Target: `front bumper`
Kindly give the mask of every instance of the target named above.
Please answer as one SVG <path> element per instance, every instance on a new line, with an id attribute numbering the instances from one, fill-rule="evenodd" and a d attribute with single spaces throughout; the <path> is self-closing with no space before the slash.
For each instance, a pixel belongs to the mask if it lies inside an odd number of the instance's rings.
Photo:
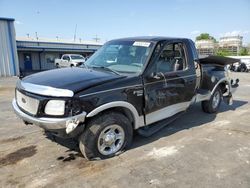
<path id="1" fill-rule="evenodd" d="M 33 117 L 25 113 L 19 108 L 15 99 L 13 99 L 12 104 L 14 111 L 17 115 L 19 117 L 24 121 L 28 123 L 37 125 L 42 128 L 46 130 L 51 130 L 64 129 L 68 128 L 65 126 L 71 122 L 83 123 L 85 121 L 86 113 L 87 112 L 83 112 L 80 114 L 75 116 L 63 118 L 39 118 Z"/>

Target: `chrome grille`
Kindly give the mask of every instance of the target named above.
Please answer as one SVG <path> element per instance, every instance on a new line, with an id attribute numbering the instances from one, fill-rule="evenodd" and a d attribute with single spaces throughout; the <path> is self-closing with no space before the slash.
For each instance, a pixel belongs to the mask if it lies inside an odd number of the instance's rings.
<path id="1" fill-rule="evenodd" d="M 22 108 L 24 110 L 34 115 L 37 113 L 38 108 L 39 104 L 39 100 L 33 98 L 25 95 L 20 92 L 17 89 L 16 91 L 16 99 L 18 106 Z"/>

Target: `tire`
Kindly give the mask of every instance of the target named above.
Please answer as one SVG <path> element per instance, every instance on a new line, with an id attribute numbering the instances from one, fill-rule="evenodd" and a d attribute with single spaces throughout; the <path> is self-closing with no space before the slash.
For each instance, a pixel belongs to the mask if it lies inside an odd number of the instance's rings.
<path id="1" fill-rule="evenodd" d="M 74 67 L 73 63 L 72 65 L 71 63 L 70 67 Z"/>
<path id="2" fill-rule="evenodd" d="M 93 118 L 89 121 L 84 132 L 80 135 L 79 140 L 79 147 L 81 152 L 85 158 L 89 160 L 104 159 L 112 157 L 119 154 L 131 145 L 133 136 L 133 129 L 131 124 L 127 117 L 120 113 L 114 112 L 107 112 L 109 113 L 104 113 Z M 117 139 L 118 135 L 122 139 Z M 110 149 L 113 148 L 113 152 L 112 149 Z"/>
<path id="3" fill-rule="evenodd" d="M 56 67 L 57 68 L 59 68 L 59 64 L 57 62 Z"/>
<path id="4" fill-rule="evenodd" d="M 222 98 L 222 93 L 220 88 L 218 87 L 217 87 L 214 92 L 210 99 L 211 100 L 206 101 L 202 101 L 202 108 L 204 112 L 209 113 L 216 113 L 218 110 L 219 109 Z"/>

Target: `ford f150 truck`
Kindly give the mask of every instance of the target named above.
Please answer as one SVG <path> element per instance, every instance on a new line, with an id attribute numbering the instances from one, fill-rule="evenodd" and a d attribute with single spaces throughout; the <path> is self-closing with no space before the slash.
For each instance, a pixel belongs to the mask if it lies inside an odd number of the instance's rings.
<path id="1" fill-rule="evenodd" d="M 74 54 L 65 54 L 60 58 L 62 59 L 55 59 L 55 65 L 57 68 L 62 67 L 71 67 L 76 66 L 74 67 L 82 65 L 85 61 L 85 59 L 82 55 Z"/>
<path id="2" fill-rule="evenodd" d="M 232 94 L 238 85 L 239 80 L 232 80 L 229 75 L 226 65 L 239 61 L 235 59 L 220 57 L 210 57 L 199 59 L 193 41 L 183 38 L 149 37 L 136 37 L 109 41 L 93 55 L 80 67 L 57 69 L 30 75 L 17 82 L 15 98 L 12 103 L 15 113 L 27 124 L 35 124 L 57 136 L 78 138 L 80 151 L 88 159 L 102 159 L 111 157 L 128 148 L 132 141 L 134 130 L 144 136 L 149 136 L 178 117 L 187 110 L 190 105 L 197 102 L 201 102 L 202 108 L 206 113 L 216 113 L 223 98 L 227 104 L 232 104 Z"/>

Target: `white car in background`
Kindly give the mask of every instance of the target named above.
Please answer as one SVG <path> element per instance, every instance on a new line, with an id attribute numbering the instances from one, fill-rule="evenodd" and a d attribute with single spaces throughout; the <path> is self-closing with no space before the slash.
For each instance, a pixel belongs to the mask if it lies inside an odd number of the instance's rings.
<path id="1" fill-rule="evenodd" d="M 62 67 L 71 67 L 75 66 L 76 67 L 81 65 L 85 63 L 85 59 L 82 55 L 76 54 L 65 54 L 60 58 L 62 59 L 55 59 L 55 65 L 57 68 Z"/>

